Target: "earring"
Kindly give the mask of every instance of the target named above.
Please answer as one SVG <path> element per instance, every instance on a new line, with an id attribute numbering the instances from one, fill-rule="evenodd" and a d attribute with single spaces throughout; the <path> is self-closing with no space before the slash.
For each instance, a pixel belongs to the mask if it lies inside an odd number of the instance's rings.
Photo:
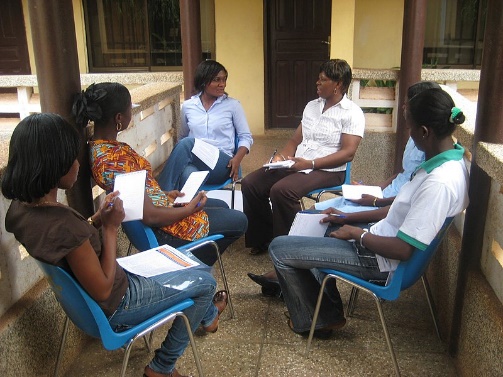
<path id="1" fill-rule="evenodd" d="M 337 88 L 334 89 L 334 94 L 337 94 Z"/>
<path id="2" fill-rule="evenodd" d="M 118 132 L 122 130 L 122 124 L 123 123 L 119 122 L 116 124 L 116 129 Z"/>

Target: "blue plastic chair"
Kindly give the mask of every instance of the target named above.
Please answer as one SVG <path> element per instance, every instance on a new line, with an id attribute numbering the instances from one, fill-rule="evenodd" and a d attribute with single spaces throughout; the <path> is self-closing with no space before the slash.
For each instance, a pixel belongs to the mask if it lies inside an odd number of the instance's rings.
<path id="1" fill-rule="evenodd" d="M 138 219 L 133 221 L 123 222 L 122 225 L 123 230 L 130 242 L 127 254 L 130 255 L 132 251 L 132 246 L 134 246 L 137 250 L 142 251 L 148 250 L 159 246 L 158 242 L 151 228 Z M 223 263 L 216 240 L 223 238 L 225 237 L 220 234 L 215 234 L 197 240 L 177 248 L 178 250 L 183 251 L 190 252 L 206 245 L 211 245 L 214 249 L 216 253 L 221 275 L 224 285 L 224 287 L 228 294 L 228 303 L 231 314 L 231 318 L 235 318 L 235 314 L 231 298 L 229 287 L 227 280 Z"/>
<path id="2" fill-rule="evenodd" d="M 218 190 L 223 189 L 230 185 L 231 185 L 231 209 L 234 209 L 235 203 L 235 194 L 236 184 L 241 184 L 242 174 L 242 170 L 240 165 L 238 172 L 238 180 L 233 182 L 231 178 L 226 179 L 224 182 L 216 184 L 203 184 L 200 189 L 206 191 Z M 234 153 L 236 153 L 238 148 L 238 137 L 236 133 L 235 142 L 235 149 Z"/>
<path id="3" fill-rule="evenodd" d="M 342 185 L 338 186 L 315 189 L 304 196 L 313 200 L 317 203 L 320 201 L 321 197 L 324 193 L 342 193 Z M 347 162 L 345 178 L 343 184 L 351 184 L 351 162 Z M 302 198 L 300 202 L 302 210 L 306 209 L 304 205 Z"/>
<path id="4" fill-rule="evenodd" d="M 36 260 L 38 264 L 44 273 L 58 301 L 66 314 L 63 332 L 56 364 L 55 377 L 58 374 L 62 358 L 68 330 L 69 319 L 81 330 L 88 335 L 101 340 L 105 349 L 112 350 L 124 347 L 125 351 L 120 377 L 124 376 L 127 366 L 132 345 L 136 339 L 151 334 L 150 339 L 146 343 L 150 353 L 153 330 L 178 316 L 182 317 L 188 333 L 199 375 L 203 376 L 202 367 L 188 319 L 182 311 L 194 304 L 193 299 L 186 299 L 171 307 L 153 316 L 147 320 L 133 327 L 122 332 L 114 332 L 111 327 L 104 313 L 97 303 L 89 296 L 75 279 L 62 268 Z"/>
<path id="5" fill-rule="evenodd" d="M 346 273 L 335 270 L 322 268 L 320 271 L 326 274 L 320 289 L 311 327 L 306 348 L 306 357 L 309 352 L 326 283 L 330 279 L 334 278 L 345 282 L 353 286 L 348 305 L 347 312 L 348 318 L 352 314 L 357 296 L 357 292 L 361 290 L 370 294 L 375 300 L 386 340 L 390 354 L 395 370 L 397 376 L 400 376 L 400 372 L 385 320 L 381 304 L 382 300 L 392 301 L 397 299 L 402 291 L 407 289 L 413 285 L 421 278 L 425 289 L 426 296 L 437 334 L 439 335 L 438 325 L 437 325 L 432 304 L 429 287 L 424 274 L 429 264 L 453 219 L 452 217 L 446 219 L 442 227 L 425 251 L 416 249 L 409 260 L 400 262 L 392 277 L 390 282 L 385 286 L 379 285 L 359 278 Z"/>

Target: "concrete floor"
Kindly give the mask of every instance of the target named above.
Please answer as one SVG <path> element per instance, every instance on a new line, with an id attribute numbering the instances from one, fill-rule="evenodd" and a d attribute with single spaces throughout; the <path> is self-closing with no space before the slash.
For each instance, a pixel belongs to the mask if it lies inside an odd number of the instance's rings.
<path id="1" fill-rule="evenodd" d="M 205 376 L 231 377 L 284 376 L 389 376 L 394 374 L 375 304 L 368 295 L 360 294 L 353 318 L 349 318 L 346 326 L 333 335 L 329 340 L 314 340 L 309 359 L 305 354 L 306 339 L 289 331 L 284 314 L 286 307 L 280 299 L 263 297 L 258 286 L 246 276 L 247 272 L 261 273 L 269 270 L 271 265 L 268 255 L 251 256 L 244 246 L 244 239 L 240 239 L 224 253 L 223 258 L 236 313 L 236 319 L 229 319 L 229 312 L 222 315 L 219 329 L 216 333 L 196 337 L 197 346 L 201 356 Z M 384 304 L 384 311 L 400 368 L 403 376 L 455 376 L 456 372 L 442 342 L 437 338 L 421 284 L 417 284 L 402 295 L 399 300 Z M 68 370 L 65 376 L 117 376 L 120 370 L 123 354 L 122 350 L 105 351 L 98 340 L 90 340 L 89 345 Z M 247 156 L 243 162 L 243 173 L 247 173 L 261 165 L 263 161 L 267 160 L 274 149 L 283 145 L 289 133 L 275 133 L 266 137 L 255 138 L 251 156 Z M 133 347 L 126 376 L 141 376 L 144 367 L 152 357 L 147 351 L 143 342 L 139 341 Z M 176 365 L 180 373 L 198 375 L 190 346 Z M 158 346 L 164 337 L 169 325 L 156 331 L 154 339 L 154 347 Z M 338 286 L 345 301 L 349 296 L 350 288 L 342 283 Z"/>

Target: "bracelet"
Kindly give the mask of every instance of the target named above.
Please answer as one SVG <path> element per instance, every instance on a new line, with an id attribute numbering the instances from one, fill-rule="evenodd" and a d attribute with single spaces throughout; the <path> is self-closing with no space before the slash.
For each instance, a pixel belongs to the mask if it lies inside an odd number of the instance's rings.
<path id="1" fill-rule="evenodd" d="M 368 229 L 364 228 L 366 229 L 363 229 L 363 233 L 360 236 L 360 246 L 364 248 L 366 247 L 363 244 L 363 240 L 364 236 L 368 233 Z"/>
<path id="2" fill-rule="evenodd" d="M 312 164 L 312 169 L 315 170 L 315 161 L 313 160 L 311 160 Z"/>
<path id="3" fill-rule="evenodd" d="M 376 196 L 373 201 L 373 207 L 377 207 L 376 203 L 378 198 Z"/>

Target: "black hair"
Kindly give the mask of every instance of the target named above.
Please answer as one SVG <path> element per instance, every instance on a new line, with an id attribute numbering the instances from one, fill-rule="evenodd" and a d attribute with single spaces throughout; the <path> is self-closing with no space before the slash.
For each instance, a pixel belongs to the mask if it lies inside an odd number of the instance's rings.
<path id="1" fill-rule="evenodd" d="M 217 76 L 220 71 L 224 71 L 227 76 L 228 74 L 226 68 L 221 64 L 214 60 L 205 60 L 198 65 L 195 72 L 194 83 L 194 88 L 197 93 L 202 92 L 207 85 Z"/>
<path id="2" fill-rule="evenodd" d="M 434 88 L 437 89 L 441 89 L 440 85 L 438 83 L 431 81 L 420 81 L 410 86 L 407 91 L 407 99 L 409 100 L 415 96 L 416 95 L 425 90 Z"/>
<path id="3" fill-rule="evenodd" d="M 36 199 L 41 198 L 58 185 L 59 180 L 68 173 L 77 157 L 80 147 L 80 135 L 75 127 L 59 115 L 50 113 L 32 114 L 25 118 L 17 125 L 12 134 L 10 142 L 8 162 L 2 177 L 1 186 L 2 194 L 9 199 L 15 199 L 29 203 Z"/>
<path id="4" fill-rule="evenodd" d="M 119 83 L 104 82 L 91 85 L 85 90 L 75 96 L 72 111 L 78 125 L 85 127 L 89 121 L 93 121 L 96 126 L 106 125 L 117 113 L 125 113 L 131 104 L 131 96 L 129 90 L 123 85 Z"/>
<path id="5" fill-rule="evenodd" d="M 342 82 L 343 86 L 343 94 L 347 93 L 350 84 L 352 79 L 352 71 L 350 66 L 345 60 L 341 59 L 331 59 L 321 64 L 319 72 L 323 72 L 328 78 L 336 82 Z"/>
<path id="6" fill-rule="evenodd" d="M 425 126 L 431 129 L 438 138 L 443 138 L 450 135 L 454 132 L 456 125 L 461 124 L 465 121 L 465 117 L 462 111 L 456 108 L 454 102 L 449 94 L 441 89 L 433 88 L 422 91 L 409 100 L 409 113 L 414 123 L 418 126 Z"/>

